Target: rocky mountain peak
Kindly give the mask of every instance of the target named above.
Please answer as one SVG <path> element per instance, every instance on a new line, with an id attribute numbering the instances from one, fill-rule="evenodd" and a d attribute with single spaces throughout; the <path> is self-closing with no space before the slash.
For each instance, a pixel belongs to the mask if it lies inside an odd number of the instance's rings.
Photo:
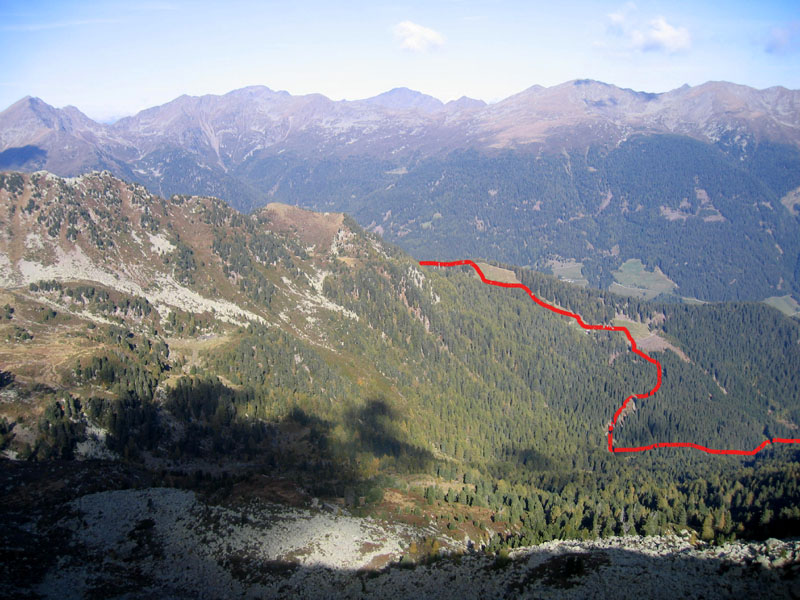
<path id="1" fill-rule="evenodd" d="M 428 95 L 401 86 L 365 100 L 335 102 L 320 94 L 295 95 L 261 86 L 251 86 L 222 95 L 182 96 L 109 125 L 96 123 L 72 107 L 57 109 L 36 98 L 25 98 L 0 113 L 0 168 L 43 169 L 68 176 L 103 168 L 161 191 L 198 192 L 229 197 L 228 189 L 248 197 L 244 206 L 266 190 L 251 191 L 257 161 L 286 152 L 304 159 L 363 157 L 402 163 L 406 158 L 445 155 L 457 149 L 540 149 L 557 152 L 599 144 L 611 147 L 637 133 L 683 135 L 715 144 L 723 140 L 768 140 L 793 145 L 800 145 L 800 92 L 778 88 L 760 90 L 723 82 L 712 82 L 659 94 L 644 93 L 582 78 L 547 88 L 536 85 L 492 105 L 464 97 L 446 104 Z M 183 182 L 180 186 L 170 184 L 177 179 Z"/>
<path id="2" fill-rule="evenodd" d="M 398 87 L 373 97 L 363 100 L 364 103 L 395 110 L 417 110 L 424 113 L 429 113 L 439 111 L 445 106 L 441 101 L 434 97 L 405 87 Z"/>
<path id="3" fill-rule="evenodd" d="M 453 100 L 446 103 L 445 108 L 449 111 L 458 111 L 480 109 L 485 107 L 488 105 L 483 100 L 475 99 L 466 96 L 462 96 L 456 100 Z"/>

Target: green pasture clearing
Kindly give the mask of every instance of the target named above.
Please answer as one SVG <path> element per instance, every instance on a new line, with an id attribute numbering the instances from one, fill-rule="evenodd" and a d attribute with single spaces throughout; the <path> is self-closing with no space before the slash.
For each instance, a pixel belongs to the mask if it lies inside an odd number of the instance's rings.
<path id="1" fill-rule="evenodd" d="M 798 206 L 800 206 L 800 188 L 797 188 L 787 193 L 781 200 L 781 203 L 789 210 L 792 215 L 796 215 L 800 214 L 800 210 L 798 210 Z"/>
<path id="2" fill-rule="evenodd" d="M 493 266 L 483 262 L 476 262 L 476 263 L 487 279 L 507 283 L 520 283 L 514 272 L 508 269 Z"/>
<path id="3" fill-rule="evenodd" d="M 617 270 L 612 273 L 616 281 L 609 286 L 609 291 L 620 295 L 633 296 L 649 300 L 663 293 L 672 293 L 678 286 L 662 273 L 658 267 L 653 271 L 647 271 L 640 259 L 629 259 Z"/>
<path id="4" fill-rule="evenodd" d="M 570 259 L 565 260 L 552 260 L 550 264 L 553 274 L 563 281 L 583 286 L 588 285 L 588 280 L 583 276 L 582 269 L 582 263 Z"/>
<path id="5" fill-rule="evenodd" d="M 800 316 L 800 304 L 790 295 L 786 295 L 784 296 L 777 296 L 764 299 L 763 302 L 777 309 L 787 316 Z"/>
<path id="6" fill-rule="evenodd" d="M 651 332 L 645 324 L 622 318 L 616 318 L 612 320 L 613 326 L 619 326 L 626 327 L 636 341 L 640 341 L 650 336 Z"/>

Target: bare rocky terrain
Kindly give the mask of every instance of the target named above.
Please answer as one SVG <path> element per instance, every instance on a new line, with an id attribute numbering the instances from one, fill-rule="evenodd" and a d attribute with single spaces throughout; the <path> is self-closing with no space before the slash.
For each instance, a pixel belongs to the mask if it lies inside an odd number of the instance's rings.
<path id="1" fill-rule="evenodd" d="M 151 474 L 114 463 L 57 463 L 42 467 L 17 462 L 7 463 L 0 476 L 0 584 L 7 598 L 449 598 L 460 599 L 513 597 L 526 598 L 800 598 L 800 539 L 706 544 L 687 531 L 677 535 L 644 537 L 632 536 L 587 540 L 557 540 L 495 556 L 475 548 L 468 539 L 454 540 L 428 527 L 357 514 L 325 501 L 278 503 L 246 493 L 229 495 L 155 486 Z M 443 543 L 434 555 L 410 559 L 414 546 L 433 534 Z"/>
<path id="2" fill-rule="evenodd" d="M 254 501 L 236 507 L 205 504 L 192 492 L 166 488 L 96 492 L 74 499 L 63 517 L 47 524 L 47 518 L 29 523 L 27 527 L 58 529 L 67 538 L 69 551 L 58 557 L 39 583 L 28 589 L 18 589 L 19 597 L 70 598 L 101 597 L 130 598 L 255 598 L 276 597 L 315 598 L 479 598 L 502 597 L 547 598 L 738 598 L 749 597 L 800 598 L 800 540 L 706 545 L 687 536 L 611 538 L 587 541 L 557 541 L 514 551 L 508 558 L 486 555 L 455 544 L 441 551 L 439 558 L 418 566 L 401 560 L 410 543 L 428 533 L 422 529 L 334 512 L 325 508 L 301 509 Z"/>

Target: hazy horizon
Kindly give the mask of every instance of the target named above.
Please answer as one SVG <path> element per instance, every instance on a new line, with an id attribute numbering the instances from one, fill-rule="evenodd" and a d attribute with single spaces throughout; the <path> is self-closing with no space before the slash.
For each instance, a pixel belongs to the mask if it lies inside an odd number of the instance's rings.
<path id="1" fill-rule="evenodd" d="M 566 7 L 550 7 L 518 0 L 492 2 L 477 0 L 395 4 L 355 2 L 334 6 L 315 0 L 290 4 L 244 0 L 220 6 L 210 3 L 158 2 L 131 6 L 109 1 L 93 4 L 82 2 L 5 3 L 1 10 L 0 45 L 6 58 L 0 82 L 0 106 L 7 107 L 29 94 L 55 106 L 73 105 L 92 118 L 106 122 L 187 95 L 221 94 L 254 84 L 299 95 L 318 92 L 333 100 L 369 98 L 396 87 L 408 87 L 447 102 L 463 96 L 494 102 L 537 84 L 549 87 L 570 80 L 588 78 L 639 91 L 659 92 L 721 79 L 761 89 L 776 86 L 800 89 L 800 9 L 786 0 L 761 3 L 733 2 L 575 2 Z"/>
<path id="2" fill-rule="evenodd" d="M 215 96 L 220 97 L 250 87 L 264 87 L 276 93 L 287 92 L 293 96 L 312 95 L 322 95 L 335 102 L 345 101 L 352 102 L 367 100 L 372 98 L 397 89 L 406 89 L 432 97 L 445 104 L 468 96 L 464 95 L 455 98 L 445 99 L 400 85 L 383 91 L 371 96 L 360 98 L 331 98 L 319 92 L 309 92 L 305 94 L 295 94 L 288 90 L 276 89 L 266 84 L 254 84 L 220 93 L 182 94 L 158 104 L 144 107 L 133 112 L 106 116 L 102 118 L 95 118 L 80 107 L 73 104 L 58 106 L 48 102 L 46 98 L 29 95 L 24 96 L 14 101 L 9 105 L 0 107 L 0 113 L 28 97 L 36 98 L 56 108 L 61 109 L 72 107 L 77 109 L 97 122 L 105 124 L 112 124 L 127 117 L 133 116 L 142 111 L 174 101 L 183 96 L 194 97 Z M 491 99 L 468 97 L 477 100 L 481 100 L 490 105 L 504 100 L 539 84 L 534 83 L 503 98 L 495 98 Z M 691 87 L 701 86 L 710 83 L 729 83 L 735 85 L 747 85 L 734 81 L 716 81 L 710 80 Z M 652 90 L 627 88 L 635 92 L 650 93 L 666 93 L 682 87 L 680 86 L 661 92 L 653 92 Z M 547 88 L 556 87 L 576 80 L 567 80 L 550 86 L 541 86 Z M 601 83 L 623 88 L 613 82 L 594 80 Z M 786 88 L 795 91 L 800 91 L 800 88 Z M 769 87 L 787 87 L 778 85 Z M 769 88 L 753 88 L 763 90 Z"/>

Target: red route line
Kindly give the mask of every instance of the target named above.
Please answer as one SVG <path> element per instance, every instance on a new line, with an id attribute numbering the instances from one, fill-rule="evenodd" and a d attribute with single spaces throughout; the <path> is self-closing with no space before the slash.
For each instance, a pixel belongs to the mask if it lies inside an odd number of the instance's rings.
<path id="1" fill-rule="evenodd" d="M 476 263 L 469 259 L 449 262 L 431 261 L 419 261 L 420 266 L 450 267 L 459 266 L 471 266 L 478 274 L 483 283 L 505 288 L 515 288 L 524 290 L 533 301 L 538 305 L 557 314 L 575 319 L 579 326 L 586 330 L 593 330 L 623 332 L 630 343 L 632 352 L 655 366 L 657 370 L 657 383 L 649 392 L 629 395 L 614 414 L 608 430 L 608 450 L 613 453 L 640 452 L 667 447 L 693 448 L 711 454 L 746 455 L 754 455 L 770 444 L 800 444 L 800 439 L 789 439 L 781 438 L 765 439 L 759 446 L 752 450 L 715 449 L 689 442 L 668 442 L 654 443 L 646 446 L 614 448 L 613 443 L 613 431 L 618 419 L 630 400 L 634 398 L 643 399 L 653 396 L 660 387 L 662 382 L 662 368 L 660 362 L 639 350 L 628 328 L 621 326 L 595 325 L 585 323 L 580 315 L 560 308 L 542 300 L 533 293 L 528 287 L 521 283 L 507 283 L 488 279 Z"/>

